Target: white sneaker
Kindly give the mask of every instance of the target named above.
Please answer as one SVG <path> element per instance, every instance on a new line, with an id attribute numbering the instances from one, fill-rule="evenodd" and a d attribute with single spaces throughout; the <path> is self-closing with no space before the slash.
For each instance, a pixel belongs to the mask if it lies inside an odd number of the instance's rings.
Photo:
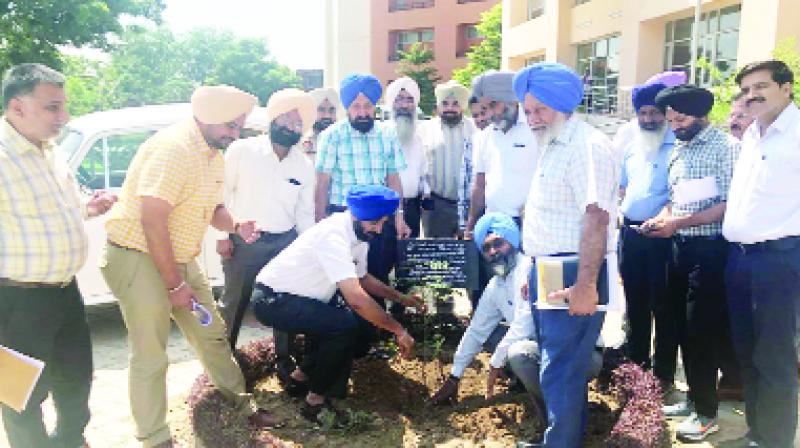
<path id="1" fill-rule="evenodd" d="M 715 419 L 702 416 L 692 413 L 689 417 L 679 424 L 676 428 L 676 435 L 680 441 L 697 442 L 704 440 L 709 435 L 719 431 L 719 427 L 717 424 Z"/>
<path id="2" fill-rule="evenodd" d="M 688 401 L 682 401 L 675 404 L 662 406 L 662 411 L 666 417 L 688 417 L 693 413 L 694 409 L 693 403 L 687 400 Z"/>

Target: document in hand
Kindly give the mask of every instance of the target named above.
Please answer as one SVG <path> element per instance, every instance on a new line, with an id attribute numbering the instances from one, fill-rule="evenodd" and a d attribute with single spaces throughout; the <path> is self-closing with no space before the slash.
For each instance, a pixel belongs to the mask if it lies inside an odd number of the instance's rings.
<path id="1" fill-rule="evenodd" d="M 569 255 L 565 256 L 543 256 L 535 258 L 535 266 L 537 279 L 535 287 L 536 307 L 540 309 L 569 309 L 569 304 L 565 302 L 549 300 L 548 295 L 554 292 L 573 286 L 577 280 L 579 261 L 578 255 Z M 611 253 L 606 256 L 599 273 L 597 283 L 599 301 L 598 306 L 599 311 L 619 310 L 624 309 L 624 304 L 616 261 L 616 254 Z"/>
<path id="2" fill-rule="evenodd" d="M 45 366 L 44 362 L 0 345 L 0 401 L 19 412 L 25 408 L 33 390 Z"/>

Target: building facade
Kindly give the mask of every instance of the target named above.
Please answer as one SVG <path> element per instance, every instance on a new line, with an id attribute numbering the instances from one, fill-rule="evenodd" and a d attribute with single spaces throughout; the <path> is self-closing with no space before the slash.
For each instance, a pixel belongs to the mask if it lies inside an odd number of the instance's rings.
<path id="1" fill-rule="evenodd" d="M 337 85 L 342 78 L 353 72 L 370 72 L 379 78 L 384 86 L 398 77 L 397 72 L 400 52 L 406 51 L 415 43 L 419 43 L 431 49 L 435 55 L 433 63 L 443 80 L 450 79 L 453 70 L 465 66 L 467 49 L 481 41 L 475 26 L 479 21 L 481 14 L 502 0 L 326 0 L 326 28 L 327 42 L 325 80 L 326 85 Z"/>
<path id="2" fill-rule="evenodd" d="M 503 67 L 512 71 L 542 60 L 561 62 L 571 66 L 583 77 L 585 85 L 585 106 L 587 111 L 597 113 L 630 113 L 630 87 L 663 70 L 690 70 L 695 0 L 503 0 Z M 800 0 L 702 0 L 697 55 L 704 58 L 724 76 L 746 63 L 771 57 L 771 52 L 779 41 L 798 35 L 791 27 L 800 22 Z M 696 68 L 697 84 L 706 85 L 711 83 L 713 73 L 707 68 Z"/>

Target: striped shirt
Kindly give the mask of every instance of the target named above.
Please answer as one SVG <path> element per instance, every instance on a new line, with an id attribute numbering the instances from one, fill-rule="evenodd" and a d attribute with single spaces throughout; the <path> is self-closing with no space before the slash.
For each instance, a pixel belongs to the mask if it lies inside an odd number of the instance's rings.
<path id="1" fill-rule="evenodd" d="M 331 175 L 329 204 L 339 206 L 346 206 L 346 195 L 352 185 L 385 185 L 387 175 L 397 174 L 407 167 L 394 127 L 377 122 L 369 132 L 362 133 L 353 128 L 348 120 L 344 119 L 332 125 L 319 136 L 315 166 L 316 171 Z"/>
<path id="2" fill-rule="evenodd" d="M 0 277 L 20 282 L 61 283 L 70 281 L 86 260 L 88 248 L 88 240 L 84 230 L 83 219 L 86 215 L 86 207 L 81 201 L 77 185 L 65 162 L 54 152 L 52 143 L 46 142 L 41 150 L 18 133 L 4 118 L 0 122 Z"/>
<path id="3" fill-rule="evenodd" d="M 421 133 L 428 162 L 428 170 L 432 192 L 441 197 L 452 200 L 457 200 L 459 196 L 460 180 L 459 176 L 466 145 L 477 131 L 472 119 L 464 117 L 458 126 L 450 128 L 437 117 L 421 126 Z"/>
<path id="4" fill-rule="evenodd" d="M 472 143 L 470 139 L 465 142 L 465 148 L 462 160 L 459 176 L 459 194 L 457 206 L 458 206 L 458 218 L 459 230 L 463 232 L 466 228 L 466 224 L 469 217 L 469 211 L 471 200 L 471 191 L 473 178 L 472 157 Z"/>
<path id="5" fill-rule="evenodd" d="M 189 119 L 161 130 L 142 144 L 130 165 L 117 203 L 112 209 L 106 225 L 109 240 L 121 246 L 147 253 L 148 249 L 141 221 L 141 197 L 146 196 L 162 199 L 174 207 L 169 215 L 168 228 L 176 262 L 182 264 L 188 263 L 200 253 L 203 236 L 208 228 L 216 207 L 223 203 L 224 160 L 221 151 L 209 147 L 193 119 Z"/>
<path id="6" fill-rule="evenodd" d="M 611 142 L 604 134 L 572 115 L 564 125 L 557 138 L 543 149 L 529 191 L 523 219 L 523 245 L 526 255 L 533 256 L 578 252 L 586 207 L 593 203 L 613 217 L 617 215 L 616 204 L 620 166 L 616 162 L 611 149 Z M 611 224 L 608 229 L 607 250 L 613 250 L 616 230 Z"/>
<path id="7" fill-rule="evenodd" d="M 740 150 L 740 144 L 735 138 L 712 126 L 709 126 L 688 142 L 677 141 L 669 162 L 669 191 L 672 215 L 678 217 L 689 216 L 727 201 L 728 194 L 735 164 Z M 714 177 L 719 195 L 715 197 L 684 204 L 675 204 L 675 188 L 679 183 L 689 180 Z M 722 234 L 722 221 L 713 223 L 680 229 L 676 233 L 683 236 L 716 236 Z"/>

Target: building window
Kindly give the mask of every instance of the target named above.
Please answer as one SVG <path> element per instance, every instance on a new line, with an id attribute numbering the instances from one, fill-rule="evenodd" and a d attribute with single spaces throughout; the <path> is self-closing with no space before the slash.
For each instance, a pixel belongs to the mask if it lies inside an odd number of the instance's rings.
<path id="1" fill-rule="evenodd" d="M 527 0 L 527 19 L 532 20 L 537 18 L 543 15 L 545 11 L 545 0 Z"/>
<path id="2" fill-rule="evenodd" d="M 473 46 L 478 44 L 483 38 L 476 26 L 476 24 L 459 24 L 457 29 L 456 50 L 456 58 L 462 58 L 466 57 L 466 54 Z"/>
<path id="3" fill-rule="evenodd" d="M 587 3 L 592 0 L 575 0 L 575 6 Z"/>
<path id="4" fill-rule="evenodd" d="M 545 55 L 541 55 L 533 56 L 525 59 L 524 62 L 524 67 L 527 67 L 536 63 L 543 62 L 545 61 Z"/>
<path id="5" fill-rule="evenodd" d="M 479 2 L 484 2 L 487 0 L 458 0 L 457 3 L 460 4 L 472 3 Z"/>
<path id="6" fill-rule="evenodd" d="M 617 109 L 617 101 L 619 70 L 619 55 L 621 39 L 618 35 L 591 42 L 577 45 L 577 73 L 583 78 L 584 88 L 584 98 L 583 105 L 586 113 L 614 113 Z"/>
<path id="7" fill-rule="evenodd" d="M 725 77 L 729 76 L 735 71 L 738 48 L 738 40 L 741 9 L 741 5 L 734 5 L 717 10 L 712 10 L 701 15 L 697 53 L 698 57 L 706 58 Z M 665 41 L 664 64 L 665 70 L 683 70 L 689 72 L 691 65 L 691 47 L 694 17 L 688 17 L 683 19 L 667 22 L 665 29 Z M 697 67 L 696 78 L 698 84 L 708 86 L 713 82 L 709 70 Z"/>
<path id="8" fill-rule="evenodd" d="M 389 0 L 389 12 L 402 11 L 414 9 L 431 8 L 435 6 L 435 0 Z"/>
<path id="9" fill-rule="evenodd" d="M 400 57 L 400 52 L 405 52 L 409 51 L 412 45 L 416 43 L 420 43 L 427 48 L 433 49 L 434 29 L 419 29 L 417 30 L 411 30 L 397 31 L 390 34 L 390 45 L 391 45 L 389 57 L 389 61 L 397 61 Z"/>

